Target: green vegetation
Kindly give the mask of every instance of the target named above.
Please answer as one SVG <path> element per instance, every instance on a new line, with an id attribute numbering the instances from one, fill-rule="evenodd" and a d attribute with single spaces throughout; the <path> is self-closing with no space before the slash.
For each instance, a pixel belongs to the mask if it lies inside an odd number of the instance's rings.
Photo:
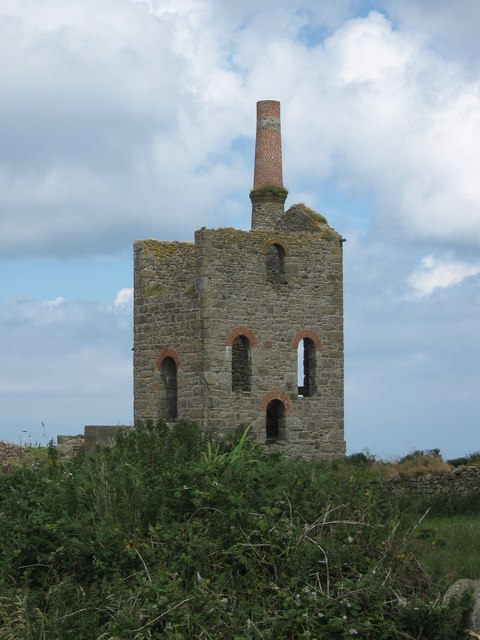
<path id="1" fill-rule="evenodd" d="M 312 220 L 318 223 L 324 224 L 328 224 L 327 219 L 321 214 L 315 211 L 302 202 L 295 204 L 290 207 L 289 211 L 295 209 L 299 209 L 309 216 Z"/>
<path id="2" fill-rule="evenodd" d="M 480 451 L 468 455 L 463 457 L 458 458 L 449 460 L 447 462 L 454 467 L 462 465 L 480 465 Z"/>
<path id="3" fill-rule="evenodd" d="M 286 198 L 288 194 L 288 190 L 283 187 L 272 185 L 270 186 L 264 186 L 256 188 L 251 190 L 250 195 L 251 196 L 268 194 L 276 196 L 283 196 Z"/>
<path id="4" fill-rule="evenodd" d="M 4 472 L 8 472 L 15 468 L 29 466 L 34 467 L 47 465 L 52 451 L 56 451 L 52 440 L 47 447 L 43 447 L 36 445 L 15 445 L 4 442 L 0 442 L 0 460 Z"/>
<path id="5" fill-rule="evenodd" d="M 221 441 L 200 433 L 195 425 L 179 421 L 171 432 L 164 423 L 149 422 L 118 438 L 113 447 L 63 463 L 50 451 L 45 464 L 3 469 L 0 479 L 0 640 L 15 639 L 95 638 L 107 640 L 156 638 L 255 639 L 342 639 L 354 637 L 379 640 L 416 639 L 454 640 L 467 637 L 465 629 L 468 599 L 443 607 L 441 597 L 449 581 L 479 572 L 473 549 L 478 549 L 480 512 L 456 519 L 430 519 L 383 496 L 383 478 L 372 457 L 362 453 L 343 461 L 319 463 L 288 459 L 255 446 L 245 430 Z M 458 555 L 458 535 L 473 552 L 464 566 L 449 564 L 448 556 Z M 440 547 L 444 555 L 439 562 L 435 555 Z"/>
<path id="6" fill-rule="evenodd" d="M 460 577 L 475 579 L 479 579 L 480 573 L 480 557 L 478 553 L 480 546 L 480 516 L 476 515 L 460 515 L 453 518 L 437 517 L 430 518 L 420 525 L 417 535 L 419 550 L 429 574 L 433 580 L 445 581 L 446 577 L 450 576 L 451 583 Z"/>
<path id="7" fill-rule="evenodd" d="M 417 477 L 425 473 L 438 474 L 449 472 L 453 469 L 451 464 L 444 461 L 438 449 L 420 451 L 416 450 L 411 452 L 399 459 L 390 462 L 378 461 L 371 454 L 363 452 L 355 454 L 346 459 L 347 466 L 352 463 L 359 465 L 363 465 L 364 469 L 368 471 L 371 477 L 381 477 L 385 478 L 398 477 L 408 478 Z"/>

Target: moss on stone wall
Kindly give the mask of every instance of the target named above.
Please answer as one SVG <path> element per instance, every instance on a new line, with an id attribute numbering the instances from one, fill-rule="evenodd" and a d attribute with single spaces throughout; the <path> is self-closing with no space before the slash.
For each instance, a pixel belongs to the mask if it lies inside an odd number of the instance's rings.
<path id="1" fill-rule="evenodd" d="M 162 294 L 166 293 L 166 291 L 164 287 L 159 283 L 155 284 L 154 284 L 147 287 L 144 293 L 145 298 L 158 295 L 162 295 Z"/>
<path id="2" fill-rule="evenodd" d="M 297 209 L 308 215 L 312 221 L 317 222 L 323 224 L 328 224 L 327 219 L 321 214 L 315 211 L 303 203 L 298 203 L 291 206 L 287 212 Z"/>
<path id="3" fill-rule="evenodd" d="M 288 190 L 283 187 L 278 186 L 274 185 L 264 186 L 251 190 L 250 196 L 261 195 L 266 195 L 283 196 L 286 198 L 288 194 Z"/>
<path id="4" fill-rule="evenodd" d="M 145 253 L 148 253 L 155 257 L 157 261 L 167 261 L 171 258 L 177 256 L 179 253 L 184 252 L 193 253 L 194 249 L 193 243 L 187 242 L 179 242 L 175 241 L 173 242 L 159 241 L 151 239 L 142 241 Z"/>

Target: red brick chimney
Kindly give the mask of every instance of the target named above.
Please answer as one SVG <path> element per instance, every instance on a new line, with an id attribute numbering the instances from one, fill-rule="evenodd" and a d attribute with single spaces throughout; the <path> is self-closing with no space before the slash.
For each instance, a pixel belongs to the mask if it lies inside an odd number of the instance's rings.
<path id="1" fill-rule="evenodd" d="M 280 120 L 280 102 L 271 100 L 257 101 L 257 120 L 254 175 L 254 185 L 250 195 L 252 203 L 252 229 L 269 229 L 273 228 L 284 212 L 284 203 L 288 193 L 283 186 L 282 171 L 281 137 Z"/>

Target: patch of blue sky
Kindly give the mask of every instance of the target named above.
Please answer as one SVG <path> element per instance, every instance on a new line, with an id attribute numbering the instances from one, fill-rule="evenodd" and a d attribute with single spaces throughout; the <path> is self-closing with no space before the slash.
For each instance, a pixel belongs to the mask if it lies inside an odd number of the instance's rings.
<path id="1" fill-rule="evenodd" d="M 299 31 L 296 39 L 309 48 L 315 48 L 320 44 L 331 34 L 331 30 L 325 24 L 316 24 L 310 21 L 302 27 Z"/>
<path id="2" fill-rule="evenodd" d="M 44 259 L 5 260 L 0 263 L 0 301 L 13 298 L 28 298 L 40 300 L 49 300 L 61 297 L 69 299 L 99 300 L 111 304 L 120 289 L 132 287 L 132 256 L 125 251 L 125 255 L 113 258 L 87 258 L 66 260 Z"/>
<path id="3" fill-rule="evenodd" d="M 234 156 L 240 155 L 247 156 L 252 158 L 254 157 L 255 141 L 252 136 L 239 135 L 232 142 L 230 146 L 230 151 L 236 155 Z"/>
<path id="4" fill-rule="evenodd" d="M 296 39 L 309 48 L 314 48 L 323 43 L 336 29 L 339 26 L 328 20 L 322 21 L 321 10 L 317 15 L 314 11 L 298 11 L 297 15 L 305 20 L 305 24 L 300 28 Z M 351 19 L 366 17 L 372 11 L 377 11 L 386 15 L 384 0 L 351 0 L 349 6 L 346 10 L 347 17 Z"/>
<path id="5" fill-rule="evenodd" d="M 233 139 L 228 148 L 226 147 L 218 152 L 209 154 L 206 161 L 196 166 L 193 173 L 198 176 L 202 176 L 209 173 L 212 168 L 218 165 L 230 166 L 234 162 L 238 162 L 239 158 L 243 157 L 253 164 L 255 146 L 255 142 L 254 138 L 250 136 L 240 135 Z"/>
<path id="6" fill-rule="evenodd" d="M 371 223 L 372 209 L 372 203 L 367 199 L 353 199 L 342 193 L 332 191 L 327 193 L 322 194 L 323 209 L 328 213 L 327 218 L 332 226 L 341 228 L 345 233 L 348 229 L 352 229 L 368 232 Z"/>
<path id="7" fill-rule="evenodd" d="M 316 203 L 309 198 L 305 203 L 324 215 L 327 219 L 330 225 L 334 227 L 339 233 L 343 233 L 348 229 L 353 229 L 366 232 L 370 227 L 373 210 L 373 203 L 371 198 L 368 194 L 356 195 L 347 193 L 349 192 L 339 190 L 337 185 L 332 181 L 325 180 L 315 186 L 315 193 L 318 193 L 320 205 L 316 207 Z M 290 205 L 294 201 L 289 199 Z"/>

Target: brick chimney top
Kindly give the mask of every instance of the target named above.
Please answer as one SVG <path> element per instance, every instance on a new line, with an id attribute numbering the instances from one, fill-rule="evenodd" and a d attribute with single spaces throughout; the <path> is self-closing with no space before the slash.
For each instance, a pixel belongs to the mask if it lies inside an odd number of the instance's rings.
<path id="1" fill-rule="evenodd" d="M 284 211 L 284 203 L 288 192 L 283 188 L 280 113 L 280 102 L 272 100 L 257 101 L 257 119 L 254 174 L 254 185 L 250 195 L 252 203 L 252 229 L 269 229 L 274 227 Z"/>
<path id="2" fill-rule="evenodd" d="M 282 170 L 281 139 L 280 116 L 280 102 L 271 100 L 266 100 L 257 102 L 257 119 L 254 176 L 254 190 L 261 187 L 268 186 L 274 186 L 283 187 Z"/>

